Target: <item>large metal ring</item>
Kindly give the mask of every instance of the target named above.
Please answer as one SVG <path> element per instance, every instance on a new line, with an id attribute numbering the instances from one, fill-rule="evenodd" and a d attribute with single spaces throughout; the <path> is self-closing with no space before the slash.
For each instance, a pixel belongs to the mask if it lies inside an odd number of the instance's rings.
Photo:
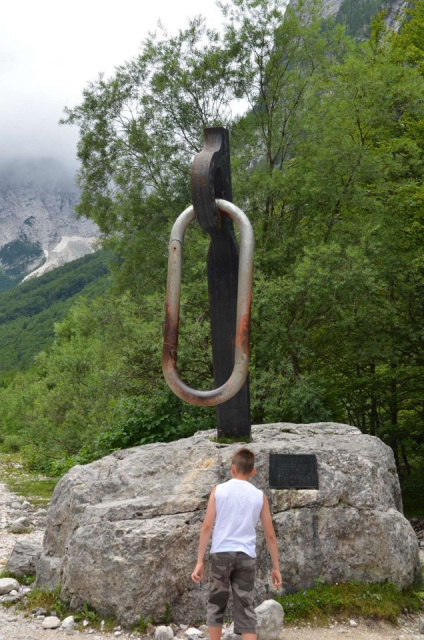
<path id="1" fill-rule="evenodd" d="M 166 304 L 165 333 L 163 351 L 163 372 L 168 385 L 177 396 L 192 404 L 203 406 L 212 406 L 220 404 L 232 398 L 242 387 L 248 374 L 250 346 L 250 312 L 252 293 L 254 236 L 252 227 L 246 215 L 235 205 L 225 200 L 217 199 L 216 204 L 220 211 L 229 216 L 236 224 L 240 233 L 240 246 L 238 284 L 236 329 L 234 367 L 230 377 L 225 383 L 216 389 L 204 391 L 191 388 L 180 379 L 177 368 L 177 356 L 183 246 L 186 229 L 195 217 L 193 206 L 188 207 L 176 220 L 171 233 L 169 249 Z"/>

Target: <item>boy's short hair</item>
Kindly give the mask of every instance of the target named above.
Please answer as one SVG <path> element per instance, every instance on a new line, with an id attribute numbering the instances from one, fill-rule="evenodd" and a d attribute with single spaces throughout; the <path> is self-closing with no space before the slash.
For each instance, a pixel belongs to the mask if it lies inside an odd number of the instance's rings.
<path id="1" fill-rule="evenodd" d="M 254 467 L 254 462 L 255 458 L 254 453 L 250 450 L 246 448 L 239 448 L 234 454 L 232 458 L 232 463 L 236 468 L 238 472 L 244 475 L 251 473 Z"/>

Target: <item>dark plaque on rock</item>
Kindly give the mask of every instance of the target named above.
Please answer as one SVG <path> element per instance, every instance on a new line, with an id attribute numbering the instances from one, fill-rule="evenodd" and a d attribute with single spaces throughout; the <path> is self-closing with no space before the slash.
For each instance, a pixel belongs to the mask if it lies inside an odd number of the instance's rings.
<path id="1" fill-rule="evenodd" d="M 270 454 L 269 475 L 269 487 L 275 489 L 318 489 L 318 481 L 317 460 L 315 454 Z"/>

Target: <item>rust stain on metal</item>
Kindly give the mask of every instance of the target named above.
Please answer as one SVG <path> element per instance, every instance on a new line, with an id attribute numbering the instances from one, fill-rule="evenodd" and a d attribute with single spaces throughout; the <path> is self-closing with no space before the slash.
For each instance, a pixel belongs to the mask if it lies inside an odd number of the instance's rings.
<path id="1" fill-rule="evenodd" d="M 240 232 L 239 284 L 237 298 L 237 315 L 238 319 L 235 334 L 234 368 L 226 382 L 213 390 L 203 391 L 192 389 L 180 379 L 177 368 L 177 356 L 179 321 L 179 295 L 181 284 L 182 254 L 184 235 L 187 227 L 194 218 L 193 207 L 189 207 L 177 220 L 172 229 L 169 259 L 163 354 L 163 372 L 169 386 L 180 398 L 190 403 L 202 406 L 214 406 L 225 402 L 234 396 L 242 387 L 248 374 L 249 354 L 250 316 L 253 258 L 253 232 L 246 215 L 234 205 L 223 200 L 217 200 L 217 206 L 232 220 L 236 222 Z"/>

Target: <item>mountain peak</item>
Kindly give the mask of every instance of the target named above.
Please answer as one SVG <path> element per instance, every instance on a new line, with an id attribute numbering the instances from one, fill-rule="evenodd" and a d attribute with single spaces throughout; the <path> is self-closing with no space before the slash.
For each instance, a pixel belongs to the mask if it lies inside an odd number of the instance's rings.
<path id="1" fill-rule="evenodd" d="M 29 159 L 17 158 L 9 161 L 0 160 L 0 268 L 14 279 L 18 279 L 39 268 L 45 263 L 48 255 L 64 238 L 75 237 L 85 239 L 100 235 L 97 226 L 90 220 L 83 218 L 77 219 L 74 208 L 79 199 L 79 192 L 75 183 L 75 177 L 64 165 L 52 158 Z M 81 257 L 84 246 L 87 253 L 91 251 L 91 242 L 79 243 L 76 257 Z M 64 255 L 73 260 L 71 251 L 65 251 L 60 260 L 66 261 Z"/>

